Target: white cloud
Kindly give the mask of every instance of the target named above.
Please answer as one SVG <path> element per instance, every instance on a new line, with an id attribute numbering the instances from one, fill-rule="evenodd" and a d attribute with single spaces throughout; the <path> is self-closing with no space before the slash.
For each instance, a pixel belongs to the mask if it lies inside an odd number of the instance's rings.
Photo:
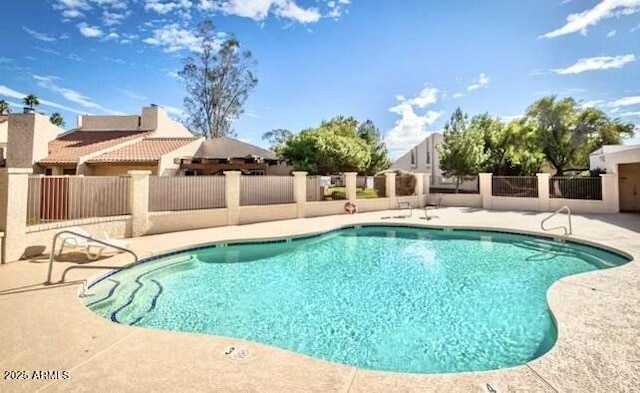
<path id="1" fill-rule="evenodd" d="M 295 0 L 225 0 L 218 1 L 214 0 L 201 0 L 199 6 L 203 10 L 209 10 L 220 11 L 226 14 L 249 18 L 258 21 L 263 21 L 272 13 L 276 16 L 281 18 L 293 20 L 302 23 L 314 23 L 319 21 L 321 17 L 320 11 L 316 8 L 311 7 L 307 8 L 300 7 Z M 348 3 L 340 2 L 343 5 Z"/>
<path id="2" fill-rule="evenodd" d="M 467 87 L 467 90 L 470 91 L 476 90 L 482 88 L 488 87 L 488 86 L 490 82 L 490 77 L 489 77 L 483 73 L 481 73 L 476 81 L 474 81 L 471 85 Z"/>
<path id="3" fill-rule="evenodd" d="M 417 108 L 423 108 L 428 105 L 435 104 L 439 93 L 438 89 L 426 87 L 415 97 L 407 99 L 403 96 L 397 96 L 398 104 L 388 110 L 399 115 L 400 117 L 395 123 L 393 128 L 388 132 L 385 138 L 385 142 L 390 151 L 401 152 L 407 150 L 423 140 L 430 132 L 426 128 L 433 124 L 443 113 L 430 110 L 421 115 L 415 112 Z"/>
<path id="4" fill-rule="evenodd" d="M 65 106 L 54 102 L 43 99 L 39 99 L 41 105 L 58 109 L 67 111 L 78 114 L 87 114 L 87 111 L 82 111 Z M 4 96 L 21 100 L 29 94 L 22 93 L 0 84 L 0 96 Z M 18 104 L 19 107 L 23 105 Z"/>
<path id="5" fill-rule="evenodd" d="M 597 25 L 602 20 L 616 16 L 629 15 L 640 11 L 640 0 L 602 0 L 592 8 L 580 13 L 572 14 L 567 17 L 567 21 L 565 25 L 557 29 L 542 35 L 541 37 L 548 38 L 553 38 L 578 32 L 586 36 L 588 27 Z"/>
<path id="6" fill-rule="evenodd" d="M 61 53 L 52 49 L 48 48 L 38 47 L 39 46 L 34 46 L 34 50 L 35 49 L 41 52 L 58 56 L 61 56 Z"/>
<path id="7" fill-rule="evenodd" d="M 630 33 L 634 33 L 636 31 L 640 30 L 640 24 L 637 25 L 630 30 Z"/>
<path id="8" fill-rule="evenodd" d="M 618 117 L 640 117 L 640 111 L 637 111 L 633 112 L 623 112 L 619 113 Z"/>
<path id="9" fill-rule="evenodd" d="M 101 37 L 103 34 L 102 30 L 99 27 L 95 26 L 91 26 L 84 22 L 82 22 L 77 25 L 77 26 L 79 30 L 82 35 L 88 38 L 92 38 Z"/>
<path id="10" fill-rule="evenodd" d="M 436 104 L 439 91 L 437 88 L 432 88 L 427 86 L 421 90 L 421 91 L 417 96 L 410 99 L 406 99 L 402 96 L 395 97 L 404 104 L 407 104 L 411 106 L 416 106 L 420 108 L 425 108 L 427 105 Z"/>
<path id="11" fill-rule="evenodd" d="M 500 117 L 500 120 L 504 122 L 509 123 L 513 121 L 518 120 L 524 117 L 524 115 L 520 114 L 518 115 L 508 115 Z"/>
<path id="12" fill-rule="evenodd" d="M 617 32 L 615 29 L 610 31 L 609 31 L 606 36 L 609 38 L 616 36 Z"/>
<path id="13" fill-rule="evenodd" d="M 183 49 L 187 49 L 196 52 L 200 51 L 200 44 L 198 38 L 189 30 L 181 28 L 178 24 L 172 24 L 153 30 L 153 37 L 150 37 L 143 40 L 146 44 L 163 47 L 165 52 L 169 53 L 178 51 Z"/>
<path id="14" fill-rule="evenodd" d="M 57 39 L 44 33 L 39 32 L 29 28 L 25 26 L 22 26 L 22 29 L 34 38 L 41 41 L 48 42 L 53 42 Z"/>
<path id="15" fill-rule="evenodd" d="M 90 98 L 75 90 L 59 86 L 56 81 L 60 79 L 52 76 L 47 76 L 33 75 L 33 77 L 37 82 L 38 86 L 59 94 L 69 101 L 76 103 L 86 108 L 97 109 L 110 114 L 122 114 L 122 113 L 106 108 L 94 102 Z"/>
<path id="16" fill-rule="evenodd" d="M 187 10 L 191 8 L 193 4 L 190 0 L 178 0 L 166 2 L 162 2 L 161 0 L 145 0 L 144 8 L 148 11 L 153 11 L 159 14 L 163 15 L 169 13 L 173 11 L 182 9 Z"/>
<path id="17" fill-rule="evenodd" d="M 62 15 L 66 18 L 77 18 L 84 17 L 84 14 L 81 12 L 77 10 L 73 9 L 69 10 L 64 10 L 62 13 Z"/>
<path id="18" fill-rule="evenodd" d="M 456 99 L 459 98 L 464 97 L 465 94 L 463 93 L 456 93 L 452 95 L 452 98 Z"/>
<path id="19" fill-rule="evenodd" d="M 108 26 L 112 26 L 116 25 L 121 24 L 124 19 L 132 13 L 130 12 L 120 13 L 107 11 L 105 10 L 102 14 L 102 19 L 105 25 Z"/>
<path id="20" fill-rule="evenodd" d="M 630 55 L 610 56 L 603 56 L 579 59 L 576 63 L 566 68 L 551 70 L 558 74 L 576 74 L 589 71 L 612 69 L 620 68 L 627 64 L 635 61 L 635 55 L 629 54 Z"/>
<path id="21" fill-rule="evenodd" d="M 72 53 L 67 56 L 67 58 L 74 61 L 82 62 L 85 60 L 78 55 Z"/>
<path id="22" fill-rule="evenodd" d="M 604 102 L 603 100 L 591 100 L 589 101 L 585 101 L 580 103 L 580 107 L 584 109 L 585 108 L 595 108 L 605 103 Z"/>
<path id="23" fill-rule="evenodd" d="M 169 71 L 171 72 L 167 72 L 167 76 L 178 81 L 181 81 L 182 79 L 182 77 L 177 73 L 179 72 L 173 71 Z"/>
<path id="24" fill-rule="evenodd" d="M 80 18 L 84 17 L 83 11 L 88 11 L 93 9 L 87 0 L 56 0 L 53 5 L 54 10 L 62 11 L 62 16 L 69 19 L 76 18 Z"/>
<path id="25" fill-rule="evenodd" d="M 104 58 L 103 56 L 103 60 L 122 65 L 126 64 L 126 61 L 122 59 L 105 56 Z"/>
<path id="26" fill-rule="evenodd" d="M 618 99 L 607 104 L 608 107 L 615 108 L 630 106 L 636 105 L 640 105 L 640 96 L 628 96 L 630 97 L 626 97 Z"/>
<path id="27" fill-rule="evenodd" d="M 146 96 L 140 95 L 136 93 L 126 89 L 118 89 L 119 93 L 120 92 L 129 98 L 136 100 L 147 100 L 148 98 Z"/>
<path id="28" fill-rule="evenodd" d="M 110 32 L 110 33 L 106 35 L 103 39 L 105 41 L 116 40 L 120 38 L 120 36 L 119 34 L 114 32 Z"/>
<path id="29" fill-rule="evenodd" d="M 160 105 L 169 115 L 173 115 L 173 117 L 181 117 L 184 115 L 184 111 L 182 109 L 166 105 Z"/>

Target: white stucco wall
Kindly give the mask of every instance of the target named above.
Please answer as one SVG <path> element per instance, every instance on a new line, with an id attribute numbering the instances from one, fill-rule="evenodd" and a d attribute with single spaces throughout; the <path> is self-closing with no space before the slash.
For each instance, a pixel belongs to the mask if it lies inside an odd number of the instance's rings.
<path id="1" fill-rule="evenodd" d="M 432 133 L 421 142 L 392 163 L 391 168 L 394 169 L 400 169 L 406 171 L 420 173 L 427 173 L 434 177 L 438 177 L 442 176 L 442 172 L 440 169 L 440 161 L 436 146 L 442 142 L 442 135 L 437 133 Z M 411 152 L 413 150 L 416 158 L 414 166 L 411 162 Z M 429 154 L 430 163 L 427 163 L 427 151 Z"/>
<path id="2" fill-rule="evenodd" d="M 175 158 L 193 156 L 199 148 L 204 140 L 204 138 L 199 138 L 182 147 L 168 153 L 162 156 L 159 161 L 157 171 L 160 176 L 175 176 L 179 175 L 179 171 L 180 165 L 175 163 Z"/>
<path id="3" fill-rule="evenodd" d="M 640 163 L 640 145 L 624 146 L 605 146 L 590 155 L 590 169 L 605 169 L 607 173 L 617 173 L 619 164 L 636 163 Z"/>

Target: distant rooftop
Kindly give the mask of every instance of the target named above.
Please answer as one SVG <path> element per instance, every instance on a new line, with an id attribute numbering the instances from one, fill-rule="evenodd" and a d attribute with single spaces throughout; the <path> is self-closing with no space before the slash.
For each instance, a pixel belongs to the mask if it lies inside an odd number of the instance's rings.
<path id="1" fill-rule="evenodd" d="M 202 145 L 195 155 L 196 158 L 216 159 L 239 158 L 243 158 L 251 156 L 267 159 L 276 160 L 277 156 L 273 151 L 266 149 L 229 137 L 221 137 L 217 138 L 214 138 L 204 141 Z"/>

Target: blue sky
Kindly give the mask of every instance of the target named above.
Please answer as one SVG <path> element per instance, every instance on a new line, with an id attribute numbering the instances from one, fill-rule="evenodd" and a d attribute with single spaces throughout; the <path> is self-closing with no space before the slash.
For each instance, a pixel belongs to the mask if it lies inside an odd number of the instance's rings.
<path id="1" fill-rule="evenodd" d="M 536 99 L 546 95 L 572 96 L 586 105 L 596 106 L 616 117 L 640 124 L 640 0 L 452 0 L 448 1 L 316 0 L 36 0 L 3 4 L 3 20 L 0 31 L 4 38 L 0 62 L 0 97 L 19 105 L 21 95 L 35 93 L 41 100 L 40 112 L 62 112 L 68 128 L 74 127 L 77 113 L 106 114 L 135 114 L 151 102 L 164 106 L 175 116 L 180 113 L 184 90 L 175 73 L 194 44 L 193 29 L 202 19 L 211 18 L 220 33 L 233 33 L 257 58 L 259 85 L 247 102 L 245 114 L 233 125 L 239 138 L 262 145 L 261 134 L 276 127 L 298 131 L 340 114 L 373 120 L 383 132 L 394 157 L 421 140 L 428 132 L 439 131 L 457 105 L 470 114 L 485 112 L 508 119 L 521 114 Z"/>

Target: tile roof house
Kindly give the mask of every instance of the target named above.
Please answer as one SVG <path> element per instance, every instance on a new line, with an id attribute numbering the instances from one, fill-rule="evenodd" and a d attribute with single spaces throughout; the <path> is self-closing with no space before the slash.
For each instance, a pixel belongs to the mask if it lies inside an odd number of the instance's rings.
<path id="1" fill-rule="evenodd" d="M 48 144 L 48 156 L 38 161 L 38 165 L 48 174 L 56 175 L 69 174 L 102 175 L 124 175 L 130 170 L 149 170 L 154 175 L 164 176 L 177 174 L 180 168 L 175 162 L 176 157 L 195 154 L 202 142 L 202 138 L 195 137 L 181 124 L 169 118 L 164 110 L 157 106 L 143 108 L 141 116 L 78 116 L 78 127 L 62 134 Z"/>
<path id="2" fill-rule="evenodd" d="M 34 112 L 10 116 L 8 131 L 10 149 L 7 166 L 33 168 L 34 172 L 55 175 L 116 176 L 126 174 L 131 170 L 147 170 L 158 176 L 191 175 L 220 175 L 226 170 L 239 170 L 247 174 L 288 175 L 292 169 L 281 162 L 272 151 L 228 137 L 206 140 L 196 137 L 181 124 L 169 118 L 164 110 L 157 106 L 143 107 L 141 115 L 125 116 L 101 116 L 87 115 L 79 116 L 77 127 L 66 132 L 50 123 L 48 117 Z"/>

